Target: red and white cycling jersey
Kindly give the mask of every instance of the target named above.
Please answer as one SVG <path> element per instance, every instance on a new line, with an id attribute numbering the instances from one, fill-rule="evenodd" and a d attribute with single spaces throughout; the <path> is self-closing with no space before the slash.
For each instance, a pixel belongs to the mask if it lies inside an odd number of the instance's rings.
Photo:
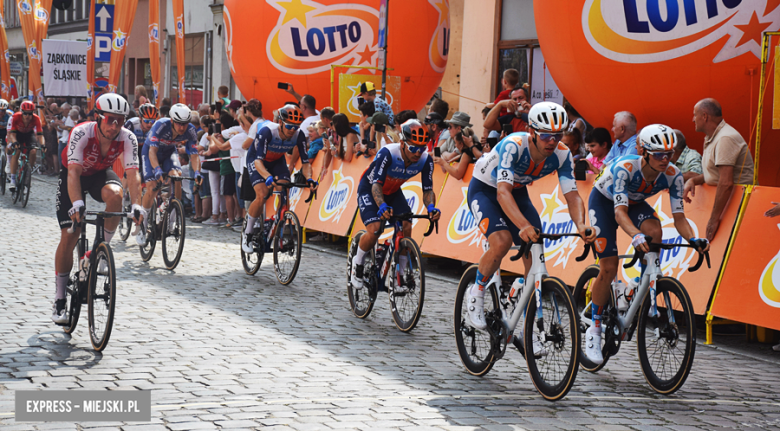
<path id="1" fill-rule="evenodd" d="M 22 112 L 15 112 L 11 118 L 8 123 L 7 128 L 9 132 L 14 131 L 20 133 L 29 133 L 34 131 L 37 134 L 42 134 L 42 127 L 40 119 L 37 114 L 34 114 L 27 125 L 25 125 L 23 119 Z"/>
<path id="2" fill-rule="evenodd" d="M 133 132 L 124 128 L 120 129 L 119 135 L 112 141 L 105 156 L 101 155 L 97 126 L 97 122 L 85 122 L 73 128 L 70 134 L 68 144 L 61 154 L 62 160 L 67 160 L 67 166 L 77 164 L 83 166 L 82 176 L 88 176 L 107 169 L 111 167 L 119 156 L 124 154 L 124 170 L 139 169 L 137 138 Z"/>

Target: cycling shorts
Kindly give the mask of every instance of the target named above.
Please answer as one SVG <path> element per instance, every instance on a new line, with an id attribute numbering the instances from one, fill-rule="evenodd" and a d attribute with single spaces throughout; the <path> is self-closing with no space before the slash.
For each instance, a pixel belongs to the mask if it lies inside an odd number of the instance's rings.
<path id="1" fill-rule="evenodd" d="M 358 205 L 361 218 L 365 226 L 367 226 L 381 220 L 378 214 L 379 208 L 375 201 L 371 192 L 371 185 L 365 185 L 361 182 L 357 190 L 358 196 Z M 384 200 L 392 209 L 394 215 L 397 215 L 410 212 L 412 211 L 401 188 L 395 192 L 389 195 L 383 195 Z"/>
<path id="2" fill-rule="evenodd" d="M 519 245 L 522 241 L 519 235 L 519 229 L 511 222 L 502 209 L 497 198 L 497 189 L 473 177 L 469 185 L 467 197 L 471 211 L 484 237 L 489 238 L 492 233 L 505 230 L 510 231 L 514 245 Z M 541 232 L 542 227 L 539 215 L 532 203 L 526 186 L 512 189 L 513 197 L 520 211 L 530 224 L 535 227 Z"/>
<path id="3" fill-rule="evenodd" d="M 31 132 L 24 133 L 16 131 L 15 133 L 16 141 L 16 145 L 23 145 L 23 147 L 28 147 L 33 144 L 38 140 L 34 139 L 35 135 Z"/>
<path id="4" fill-rule="evenodd" d="M 263 161 L 262 162 L 265 168 L 270 174 L 273 177 L 277 179 L 290 181 L 291 176 L 284 157 L 271 162 Z M 265 180 L 256 169 L 254 163 L 249 163 L 247 166 L 252 186 L 253 188 L 258 184 L 266 182 Z"/>
<path id="5" fill-rule="evenodd" d="M 159 166 L 161 167 L 164 174 L 168 174 L 174 170 L 181 174 L 181 167 L 179 159 L 178 152 L 174 150 L 169 156 L 160 158 L 166 154 L 157 151 Z M 142 175 L 144 183 L 155 180 L 154 170 L 152 167 L 148 154 L 142 154 L 142 166 L 143 168 Z"/>
<path id="6" fill-rule="evenodd" d="M 590 223 L 596 231 L 597 238 L 594 243 L 597 256 L 601 258 L 616 256 L 618 255 L 618 250 L 616 240 L 617 232 L 619 225 L 616 220 L 614 202 L 605 196 L 595 188 L 591 191 L 588 204 Z M 659 220 L 657 215 L 652 207 L 644 201 L 628 205 L 628 215 L 635 227 L 639 228 L 643 222 L 650 219 Z"/>
<path id="7" fill-rule="evenodd" d="M 118 176 L 111 168 L 98 172 L 90 176 L 81 176 L 80 181 L 82 193 L 82 201 L 86 197 L 87 193 L 95 200 L 102 203 L 102 190 L 105 185 L 115 185 L 122 189 L 121 181 Z M 70 228 L 73 224 L 67 212 L 73 207 L 67 188 L 68 178 L 68 169 L 61 169 L 59 175 L 57 192 L 56 197 L 56 213 L 60 229 Z"/>

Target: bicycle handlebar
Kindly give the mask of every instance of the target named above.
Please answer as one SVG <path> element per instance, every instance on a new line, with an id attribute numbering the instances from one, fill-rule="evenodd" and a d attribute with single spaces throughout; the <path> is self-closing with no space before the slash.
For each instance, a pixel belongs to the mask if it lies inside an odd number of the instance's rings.
<path id="1" fill-rule="evenodd" d="M 121 212 L 93 211 L 86 212 L 84 207 L 80 207 L 79 209 L 81 220 L 78 224 L 81 228 L 82 227 L 93 220 L 86 220 L 84 216 L 96 216 L 96 219 L 102 218 L 123 217 L 127 217 L 127 213 Z M 137 208 L 134 212 L 134 218 L 136 219 L 140 218 L 140 212 Z M 74 233 L 75 229 L 75 224 L 66 230 L 70 234 Z"/>
<path id="2" fill-rule="evenodd" d="M 515 255 L 510 257 L 510 261 L 516 261 L 525 256 L 526 258 L 530 257 L 531 246 L 535 243 L 528 242 L 524 242 L 519 246 L 518 251 Z M 535 242 L 538 244 L 542 244 L 542 240 L 548 239 L 556 241 L 564 237 L 568 237 L 572 236 L 581 237 L 581 235 L 577 233 L 557 234 L 549 234 L 541 233 L 536 229 L 535 229 L 538 234 L 539 232 L 539 239 Z M 585 244 L 585 248 L 583 254 L 575 259 L 578 262 L 585 260 L 593 248 L 593 244 Z M 592 231 L 589 227 L 586 230 L 586 235 L 590 235 Z"/>
<path id="3" fill-rule="evenodd" d="M 276 182 L 280 180 L 274 180 L 273 185 L 281 187 L 287 189 L 295 187 L 300 188 L 309 188 L 309 183 L 291 182 L 293 181 L 281 180 L 280 182 Z M 317 190 L 310 190 L 310 194 L 308 198 L 303 202 L 310 203 L 314 199 L 316 199 L 317 194 Z M 272 193 L 271 188 L 269 188 L 269 192 L 266 196 L 266 200 Z"/>
<path id="4" fill-rule="evenodd" d="M 700 243 L 696 244 L 674 244 L 652 243 L 652 237 L 647 236 L 646 241 L 652 253 L 661 250 L 670 250 L 678 247 L 691 248 L 695 249 L 699 255 L 698 262 L 687 270 L 693 272 L 697 271 L 701 266 L 705 257 L 708 268 L 711 268 L 711 264 L 709 252 L 701 252 L 698 250 L 704 246 Z M 644 257 L 645 253 L 640 251 L 635 248 L 634 254 L 632 260 L 628 263 L 623 265 L 624 268 L 629 268 L 635 265 L 638 260 Z"/>
<path id="5" fill-rule="evenodd" d="M 382 222 L 379 231 L 375 234 L 380 235 L 384 230 L 385 226 L 385 222 L 408 221 L 414 219 L 429 219 L 429 226 L 424 236 L 426 237 L 430 236 L 435 228 L 437 235 L 438 233 L 438 220 L 432 222 L 429 215 L 418 215 L 411 212 L 407 212 L 396 215 L 391 216 L 390 218 Z"/>
<path id="6" fill-rule="evenodd" d="M 192 177 L 170 176 L 164 173 L 162 181 L 158 181 L 158 185 L 153 188 L 153 193 L 158 191 L 162 188 L 164 179 L 169 179 L 173 181 L 178 181 L 191 180 L 195 181 L 196 178 Z M 196 193 L 199 191 L 200 184 L 195 182 L 193 192 Z"/>

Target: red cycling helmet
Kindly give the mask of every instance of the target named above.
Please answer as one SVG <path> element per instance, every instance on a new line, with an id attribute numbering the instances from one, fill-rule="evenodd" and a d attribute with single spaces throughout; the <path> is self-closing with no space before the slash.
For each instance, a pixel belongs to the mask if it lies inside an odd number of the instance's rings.
<path id="1" fill-rule="evenodd" d="M 22 111 L 29 112 L 34 112 L 35 110 L 35 104 L 30 101 L 23 101 L 20 106 L 20 110 Z"/>

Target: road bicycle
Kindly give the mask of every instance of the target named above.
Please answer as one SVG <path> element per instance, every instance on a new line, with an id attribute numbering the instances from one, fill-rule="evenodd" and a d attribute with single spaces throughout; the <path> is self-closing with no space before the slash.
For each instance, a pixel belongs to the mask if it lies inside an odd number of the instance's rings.
<path id="1" fill-rule="evenodd" d="M 79 318 L 82 303 L 88 303 L 88 321 L 91 344 L 96 351 L 101 351 L 106 348 L 112 331 L 116 300 L 116 286 L 115 263 L 111 247 L 105 242 L 104 219 L 112 217 L 128 217 L 125 212 L 85 212 L 82 206 L 80 210 L 82 219 L 78 224 L 80 231 L 80 237 L 77 243 L 77 255 L 78 269 L 69 279 L 66 292 L 66 310 L 68 310 L 68 322 L 61 325 L 66 333 L 71 334 L 75 331 Z M 96 233 L 91 250 L 87 250 L 86 224 L 96 225 Z M 95 216 L 95 220 L 87 220 L 84 216 Z M 68 233 L 74 233 L 74 227 L 68 228 Z M 139 217 L 140 213 L 136 212 L 135 217 Z"/>
<path id="2" fill-rule="evenodd" d="M 6 147 L 4 143 L 0 143 L 0 194 L 5 195 L 6 188 L 7 174 L 5 171 L 7 163 L 8 163 L 6 151 Z"/>
<path id="3" fill-rule="evenodd" d="M 615 292 L 615 281 L 610 291 L 611 301 L 606 305 L 602 314 L 602 347 L 603 363 L 595 364 L 584 355 L 584 335 L 579 347 L 581 368 L 591 372 L 596 372 L 604 367 L 610 357 L 616 355 L 623 341 L 630 341 L 637 329 L 637 349 L 642 371 L 649 385 L 660 394 L 672 394 L 682 386 L 690 372 L 695 353 L 696 337 L 696 327 L 693 306 L 685 288 L 677 279 L 664 276 L 660 268 L 659 254 L 680 247 L 699 249 L 700 245 L 652 243 L 652 238 L 646 237 L 651 252 L 645 253 L 635 250 L 634 255 L 620 255 L 620 259 L 632 259 L 623 268 L 633 267 L 638 260 L 643 259 L 646 263 L 636 291 Z M 599 272 L 599 265 L 591 265 L 580 275 L 572 295 L 574 299 L 579 319 L 579 331 L 582 335 L 592 325 L 591 310 L 591 288 Z M 705 257 L 709 268 L 710 260 L 708 253 L 699 253 L 698 262 L 687 270 L 693 272 L 699 269 Z M 625 295 L 622 299 L 629 306 L 619 307 L 617 294 Z"/>
<path id="4" fill-rule="evenodd" d="M 528 371 L 536 388 L 545 399 L 552 401 L 562 399 L 571 388 L 577 375 L 580 338 L 577 326 L 577 318 L 572 298 L 566 284 L 558 278 L 549 276 L 546 268 L 543 244 L 544 240 L 555 242 L 565 237 L 581 235 L 574 234 L 540 234 L 536 243 L 526 243 L 510 248 L 519 252 L 509 259 L 515 261 L 524 256 L 532 258 L 532 264 L 522 290 L 511 286 L 513 277 L 502 277 L 500 267 L 493 275 L 486 287 L 484 304 L 487 328 L 483 330 L 472 327 L 468 318 L 467 292 L 475 283 L 478 264 L 471 265 L 462 276 L 457 290 L 454 313 L 454 330 L 458 352 L 462 362 L 470 374 L 480 376 L 487 374 L 495 363 L 504 356 L 507 346 L 511 342 L 526 359 Z M 586 244 L 584 253 L 575 259 L 580 262 L 586 258 L 593 246 Z M 524 317 L 521 337 L 514 336 L 514 330 Z"/>
<path id="5" fill-rule="evenodd" d="M 34 145 L 24 146 L 28 150 L 24 152 L 18 143 L 15 151 L 21 151 L 18 162 L 18 173 L 16 179 L 15 189 L 12 193 L 13 204 L 15 204 L 19 201 L 21 201 L 22 208 L 26 207 L 29 198 L 31 185 L 32 170 L 28 158 L 28 152 L 33 150 Z"/>
<path id="6" fill-rule="evenodd" d="M 278 281 L 283 285 L 288 285 L 294 280 L 300 265 L 302 246 L 302 230 L 297 215 L 289 209 L 289 188 L 309 188 L 307 181 L 299 179 L 294 182 L 278 180 L 274 183 L 278 190 L 274 190 L 273 194 L 279 197 L 276 213 L 269 219 L 265 219 L 265 207 L 256 227 L 251 236 L 250 241 L 255 245 L 253 253 L 246 253 L 241 249 L 242 264 L 247 275 L 253 275 L 259 270 L 265 253 L 273 251 L 274 270 Z M 304 203 L 310 203 L 316 196 L 316 191 L 312 191 Z M 242 225 L 242 233 L 246 228 L 246 218 Z M 258 225 L 262 219 L 262 228 Z"/>
<path id="7" fill-rule="evenodd" d="M 153 255 L 157 241 L 161 241 L 163 260 L 166 268 L 173 271 L 180 262 L 183 251 L 186 230 L 183 204 L 175 197 L 173 183 L 185 180 L 195 180 L 194 178 L 175 176 L 169 176 L 165 174 L 162 179 L 154 189 L 155 192 L 160 191 L 166 181 L 170 179 L 168 190 L 160 193 L 156 196 L 153 207 L 149 213 L 146 228 L 146 243 L 138 248 L 143 261 L 149 261 Z M 122 227 L 129 230 L 131 226 L 127 225 Z"/>
<path id="8" fill-rule="evenodd" d="M 122 241 L 126 241 L 131 234 L 132 229 L 134 225 L 133 221 L 128 219 L 129 220 L 122 220 L 118 226 L 117 231 Z M 122 207 L 124 211 L 129 212 L 131 211 L 132 204 L 128 190 L 123 190 L 123 196 Z"/>
<path id="9" fill-rule="evenodd" d="M 410 332 L 417 324 L 422 314 L 425 292 L 425 279 L 421 251 L 413 238 L 403 236 L 403 222 L 415 219 L 429 219 L 429 215 L 419 215 L 410 212 L 392 216 L 389 220 L 381 221 L 377 236 L 381 237 L 387 223 L 392 223 L 394 231 L 392 238 L 376 244 L 364 257 L 364 286 L 353 286 L 351 282 L 352 261 L 356 253 L 359 242 L 366 231 L 361 229 L 352 239 L 349 250 L 347 266 L 347 283 L 350 306 L 355 316 L 362 319 L 366 318 L 372 310 L 379 291 L 388 291 L 392 317 L 398 329 L 404 332 Z M 438 221 L 431 221 L 424 236 L 429 236 L 435 228 L 438 234 Z M 406 263 L 404 268 L 401 267 L 401 257 L 405 257 Z"/>

